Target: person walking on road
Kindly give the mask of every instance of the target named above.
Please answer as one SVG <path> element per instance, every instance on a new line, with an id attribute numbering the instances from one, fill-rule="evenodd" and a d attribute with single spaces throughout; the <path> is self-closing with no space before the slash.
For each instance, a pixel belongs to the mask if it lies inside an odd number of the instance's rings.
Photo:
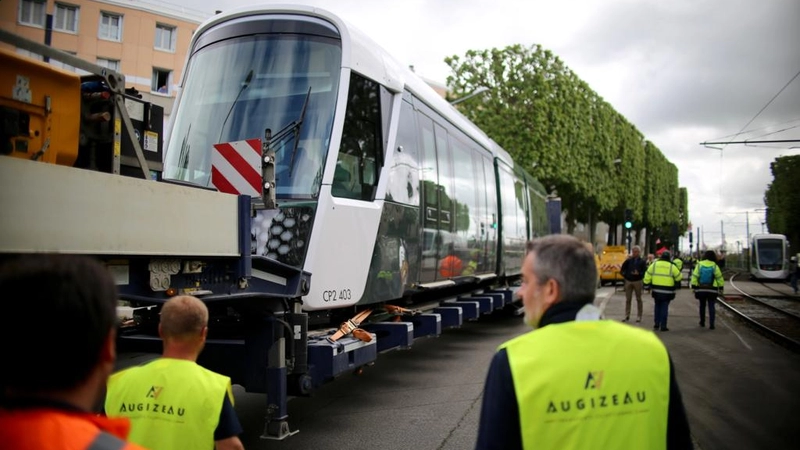
<path id="1" fill-rule="evenodd" d="M 131 440 L 153 450 L 169 450 L 211 448 L 218 450 L 241 450 L 243 446 L 238 436 L 243 431 L 234 409 L 230 378 L 205 369 L 196 363 L 206 341 L 209 315 L 207 307 L 201 300 L 191 296 L 178 296 L 167 301 L 161 309 L 159 333 L 163 341 L 163 357 L 144 365 L 127 369 L 112 375 L 109 381 L 105 407 L 106 414 L 131 418 Z"/>
<path id="2" fill-rule="evenodd" d="M 62 450 L 82 449 L 105 450 L 144 450 L 137 445 L 126 443 L 130 422 L 126 419 L 110 419 L 92 412 L 101 400 L 103 391 L 116 359 L 116 318 L 117 295 L 115 283 L 107 270 L 100 262 L 83 256 L 38 254 L 25 256 L 8 261 L 0 269 L 0 291 L 2 295 L 3 311 L 0 315 L 0 352 L 4 366 L 0 374 L 0 447 L 17 450 Z"/>
<path id="3" fill-rule="evenodd" d="M 724 287 L 724 279 L 721 271 L 719 267 L 716 263 L 716 254 L 713 250 L 705 251 L 703 258 L 695 267 L 692 273 L 691 280 L 691 286 L 694 292 L 694 296 L 699 302 L 699 315 L 700 319 L 699 326 L 704 327 L 705 325 L 706 305 L 708 305 L 709 327 L 711 330 L 715 329 L 715 304 L 718 295 L 722 294 Z"/>
<path id="4" fill-rule="evenodd" d="M 793 290 L 793 294 L 798 294 L 798 277 L 800 277 L 800 266 L 798 262 L 797 256 L 792 256 L 790 259 L 789 271 L 790 275 L 790 284 Z"/>
<path id="5" fill-rule="evenodd" d="M 681 283 L 682 281 L 682 274 L 684 266 L 684 262 L 683 261 L 680 257 L 676 256 L 677 257 L 673 258 L 673 263 L 678 269 L 681 274 Z"/>
<path id="6" fill-rule="evenodd" d="M 633 294 L 635 293 L 637 305 L 637 317 L 636 322 L 641 322 L 643 306 L 642 297 L 643 282 L 642 282 L 647 266 L 646 262 L 641 257 L 641 250 L 639 246 L 632 247 L 632 256 L 624 261 L 621 267 L 620 272 L 624 279 L 624 289 L 626 301 L 624 322 L 630 321 L 631 303 Z"/>
<path id="7" fill-rule="evenodd" d="M 522 266 L 522 284 L 517 294 L 522 300 L 526 321 L 534 330 L 502 344 L 491 361 L 485 383 L 476 446 L 476 450 L 497 449 L 509 450 L 543 448 L 595 449 L 604 448 L 692 448 L 689 426 L 670 356 L 665 346 L 653 333 L 611 320 L 601 320 L 601 311 L 594 306 L 596 269 L 592 254 L 578 239 L 568 235 L 551 235 L 529 242 Z"/>
<path id="8" fill-rule="evenodd" d="M 667 325 L 669 304 L 675 297 L 675 291 L 681 287 L 681 274 L 677 267 L 671 262 L 671 254 L 667 251 L 663 251 L 660 258 L 650 265 L 645 273 L 643 281 L 646 286 L 650 287 L 655 303 L 654 312 L 655 319 L 653 328 L 663 331 L 669 331 Z"/>

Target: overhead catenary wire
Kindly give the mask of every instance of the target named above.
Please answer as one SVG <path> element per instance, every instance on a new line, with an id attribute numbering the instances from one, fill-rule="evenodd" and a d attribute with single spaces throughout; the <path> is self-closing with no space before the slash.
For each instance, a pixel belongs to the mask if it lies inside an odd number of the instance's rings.
<path id="1" fill-rule="evenodd" d="M 800 69 L 775 95 L 743 126 L 741 130 L 737 133 L 727 142 L 717 142 L 717 144 L 721 144 L 724 146 L 719 150 L 724 150 L 725 146 L 735 143 L 745 143 L 748 141 L 740 141 L 734 142 L 735 138 L 744 133 L 748 126 L 780 95 L 800 74 Z M 705 142 L 700 145 L 713 144 L 715 142 Z M 799 142 L 796 140 L 789 140 L 786 142 Z"/>
<path id="2" fill-rule="evenodd" d="M 779 126 L 795 122 L 800 122 L 800 117 L 797 118 L 778 123 L 774 125 L 770 125 L 758 128 L 755 128 L 742 132 L 742 134 L 747 133 L 752 133 L 769 129 L 775 126 Z M 728 138 L 732 138 L 736 136 L 736 132 L 713 139 L 716 141 L 720 141 Z M 785 129 L 779 130 L 778 132 L 798 127 L 800 127 L 799 125 Z M 765 135 L 760 136 L 755 137 L 761 137 Z"/>
<path id="3" fill-rule="evenodd" d="M 800 125 L 795 125 L 795 126 L 783 128 L 781 129 L 765 133 L 754 137 L 753 139 L 764 137 L 782 132 L 791 130 L 796 128 L 800 128 Z"/>

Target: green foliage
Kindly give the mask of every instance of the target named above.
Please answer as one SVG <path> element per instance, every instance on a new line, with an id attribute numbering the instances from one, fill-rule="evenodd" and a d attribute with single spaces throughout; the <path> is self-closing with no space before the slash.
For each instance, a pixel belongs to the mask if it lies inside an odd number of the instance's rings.
<path id="1" fill-rule="evenodd" d="M 769 232 L 786 235 L 793 247 L 794 253 L 798 252 L 798 243 L 800 243 L 800 198 L 800 191 L 798 187 L 798 179 L 800 179 L 800 155 L 778 157 L 770 166 L 773 176 L 773 180 L 766 191 L 764 200 L 767 207 L 767 224 Z"/>
<path id="2" fill-rule="evenodd" d="M 463 57 L 453 56 L 444 59 L 453 72 L 446 82 L 454 98 L 462 97 L 481 87 L 490 88 L 487 93 L 458 104 L 458 109 L 510 153 L 516 164 L 532 174 L 548 187 L 549 192 L 558 191 L 570 228 L 575 221 L 592 224 L 598 219 L 615 224 L 625 208 L 631 208 L 636 228 L 666 226 L 676 223 L 684 231 L 688 222 L 685 190 L 679 190 L 677 170 L 651 142 L 646 142 L 639 131 L 563 63 L 556 55 L 538 45 L 527 46 L 513 45 L 502 49 L 470 50 Z"/>

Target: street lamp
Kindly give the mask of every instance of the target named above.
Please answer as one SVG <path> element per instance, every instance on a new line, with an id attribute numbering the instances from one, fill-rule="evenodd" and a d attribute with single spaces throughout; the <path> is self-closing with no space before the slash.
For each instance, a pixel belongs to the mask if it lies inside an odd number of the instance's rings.
<path id="1" fill-rule="evenodd" d="M 460 98 L 450 101 L 450 105 L 455 105 L 462 102 L 481 94 L 482 94 L 490 90 L 489 88 L 484 86 L 480 86 L 469 94 Z"/>

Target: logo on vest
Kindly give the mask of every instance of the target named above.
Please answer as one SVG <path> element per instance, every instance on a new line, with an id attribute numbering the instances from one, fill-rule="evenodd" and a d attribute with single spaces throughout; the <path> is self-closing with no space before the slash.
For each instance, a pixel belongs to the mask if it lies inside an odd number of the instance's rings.
<path id="1" fill-rule="evenodd" d="M 586 382 L 584 388 L 585 389 L 600 389 L 602 386 L 603 374 L 605 373 L 602 371 L 598 371 L 592 372 L 590 371 L 587 376 Z"/>
<path id="2" fill-rule="evenodd" d="M 119 412 L 129 414 L 139 412 L 155 413 L 164 416 L 176 416 L 181 417 L 185 415 L 186 410 L 182 407 L 175 407 L 171 405 L 153 402 L 132 403 L 127 403 L 123 402 L 120 407 Z M 163 391 L 165 387 L 152 385 L 148 391 L 145 397 L 149 399 L 157 400 Z"/>
<path id="3" fill-rule="evenodd" d="M 602 416 L 618 413 L 635 413 L 646 412 L 641 407 L 646 405 L 647 398 L 645 390 L 620 390 L 613 392 L 603 392 L 604 371 L 588 371 L 583 386 L 583 394 L 576 393 L 576 395 L 562 398 L 549 400 L 546 409 L 546 413 L 554 418 L 547 421 L 558 420 L 562 421 L 578 420 L 593 416 L 598 413 Z M 635 410 L 628 409 L 638 406 Z M 621 407 L 629 408 L 622 411 Z M 569 417 L 579 413 L 579 416 Z M 554 415 L 561 418 L 557 419 Z"/>
<path id="4" fill-rule="evenodd" d="M 145 397 L 150 398 L 157 399 L 164 387 L 160 386 L 152 386 Z"/>

